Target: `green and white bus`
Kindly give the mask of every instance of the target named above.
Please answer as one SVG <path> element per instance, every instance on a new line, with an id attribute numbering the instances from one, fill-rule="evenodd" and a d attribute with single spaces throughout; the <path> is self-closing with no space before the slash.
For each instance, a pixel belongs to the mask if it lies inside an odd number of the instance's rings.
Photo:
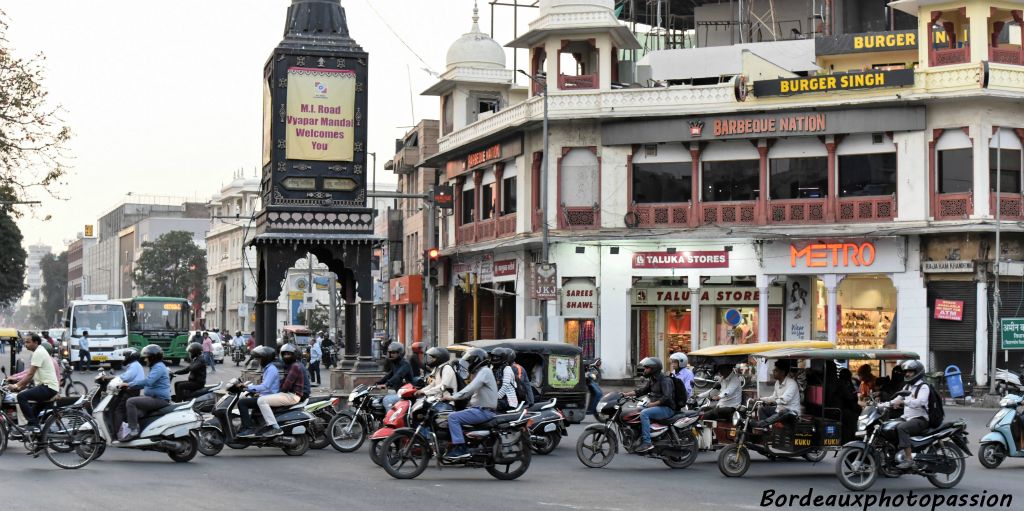
<path id="1" fill-rule="evenodd" d="M 163 349 L 165 359 L 173 365 L 179 364 L 182 359 L 186 358 L 186 351 L 189 341 L 190 313 L 188 300 L 181 298 L 157 297 L 143 296 L 125 300 L 129 323 L 129 345 L 140 350 L 147 345 L 156 344 Z"/>

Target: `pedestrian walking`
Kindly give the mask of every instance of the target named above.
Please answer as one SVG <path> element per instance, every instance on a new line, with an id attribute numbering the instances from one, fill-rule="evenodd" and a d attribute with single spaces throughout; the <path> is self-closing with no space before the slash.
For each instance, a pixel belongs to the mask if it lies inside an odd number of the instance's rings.
<path id="1" fill-rule="evenodd" d="M 311 342 L 309 356 L 309 368 L 308 366 L 311 381 L 317 385 L 321 384 L 320 365 L 323 356 L 320 344 L 315 337 Z"/>
<path id="2" fill-rule="evenodd" d="M 91 364 L 91 357 L 89 349 L 89 335 L 88 331 L 83 331 L 82 335 L 79 340 L 79 350 L 78 355 L 79 357 L 77 371 L 87 371 Z M 84 362 L 84 370 L 83 367 L 83 360 Z"/>
<path id="3" fill-rule="evenodd" d="M 206 361 L 212 372 L 216 372 L 215 363 L 212 351 L 213 349 L 213 343 L 208 332 L 202 332 L 202 341 L 203 355 Z"/>

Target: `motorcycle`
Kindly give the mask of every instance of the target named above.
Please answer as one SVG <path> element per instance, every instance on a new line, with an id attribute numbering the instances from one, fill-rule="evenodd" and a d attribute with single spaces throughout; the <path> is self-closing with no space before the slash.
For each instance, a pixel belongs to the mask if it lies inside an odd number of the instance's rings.
<path id="1" fill-rule="evenodd" d="M 493 477 L 500 480 L 513 480 L 523 475 L 529 468 L 531 456 L 525 404 L 507 414 L 497 415 L 487 422 L 463 428 L 467 447 L 471 453 L 469 458 L 454 460 L 443 458 L 442 446 L 450 449 L 450 436 L 448 428 L 448 415 L 453 413 L 450 409 L 437 406 L 434 399 L 420 399 L 413 407 L 412 416 L 417 428 L 403 428 L 396 430 L 381 444 L 379 458 L 384 469 L 392 477 L 398 479 L 411 479 L 417 477 L 425 471 L 431 459 L 435 458 L 439 469 L 445 466 L 483 467 Z"/>
<path id="2" fill-rule="evenodd" d="M 621 446 L 628 453 L 662 460 L 669 467 L 679 469 L 688 467 L 695 461 L 698 453 L 696 426 L 699 421 L 700 413 L 695 411 L 680 412 L 667 419 L 651 422 L 651 435 L 654 448 L 644 453 L 638 453 L 634 450 L 642 444 L 640 414 L 644 400 L 626 396 L 618 392 L 613 392 L 604 396 L 598 404 L 597 413 L 604 422 L 588 426 L 578 440 L 576 448 L 577 456 L 584 465 L 591 468 L 601 468 L 610 463 Z"/>
<path id="3" fill-rule="evenodd" d="M 554 451 L 560 443 L 562 437 L 567 436 L 568 421 L 563 413 L 556 408 L 558 398 L 553 398 L 547 402 L 536 403 L 528 409 L 527 426 L 530 433 L 530 445 L 534 453 L 541 455 L 547 455 Z"/>
<path id="4" fill-rule="evenodd" d="M 889 408 L 882 404 L 866 407 L 858 420 L 858 430 L 855 435 L 865 439 L 848 442 L 839 453 L 835 469 L 837 477 L 846 488 L 855 491 L 863 491 L 871 487 L 880 473 L 888 478 L 904 474 L 916 474 L 927 478 L 931 484 L 939 488 L 947 489 L 956 486 L 964 476 L 966 468 L 965 457 L 971 455 L 967 442 L 966 422 L 962 419 L 952 422 L 946 422 L 935 428 L 930 428 L 921 434 L 911 438 L 914 455 L 912 467 L 905 469 L 898 468 L 897 454 L 902 451 L 898 447 L 898 437 L 896 427 L 902 420 L 883 420 L 883 413 Z M 910 391 L 901 391 L 896 395 L 908 395 Z"/>
<path id="5" fill-rule="evenodd" d="M 204 455 L 212 456 L 218 454 L 225 445 L 234 449 L 243 449 L 250 446 L 281 448 L 288 456 L 302 456 L 310 447 L 309 428 L 315 417 L 306 411 L 307 401 L 291 406 L 273 408 L 274 415 L 284 434 L 273 437 L 238 437 L 237 433 L 241 428 L 241 419 L 237 409 L 238 403 L 247 386 L 236 378 L 229 382 L 225 394 L 217 403 L 213 411 L 213 418 L 203 422 L 198 434 Z M 263 421 L 261 414 L 255 412 L 254 425 L 259 428 Z"/>
<path id="6" fill-rule="evenodd" d="M 310 439 L 310 448 L 317 450 L 325 448 L 330 444 L 330 440 L 326 434 L 327 426 L 332 418 L 337 414 L 337 409 L 340 404 L 340 398 L 332 395 L 330 396 L 323 396 L 309 397 L 305 410 L 315 418 L 310 425 L 309 431 Z"/>
<path id="7" fill-rule="evenodd" d="M 995 384 L 997 392 L 1001 397 L 1005 397 L 1009 394 L 1020 395 L 1024 395 L 1024 383 L 1022 383 L 1021 374 L 1024 373 L 1024 364 L 1023 362 L 1017 372 L 1004 369 L 996 368 L 995 377 Z"/>
<path id="8" fill-rule="evenodd" d="M 107 446 L 117 448 L 164 452 L 175 462 L 187 462 L 194 458 L 198 451 L 197 433 L 202 424 L 202 417 L 193 410 L 195 399 L 185 403 L 172 403 L 162 408 L 147 413 L 139 419 L 140 433 L 137 438 L 127 442 L 117 441 L 117 424 L 113 424 L 114 400 L 123 391 L 121 378 L 117 377 L 110 378 L 102 370 L 95 380 L 104 396 L 95 407 L 93 416 L 96 420 L 100 443 L 96 457 L 101 456 Z"/>
<path id="9" fill-rule="evenodd" d="M 243 346 L 234 346 L 231 350 L 231 359 L 235 364 L 236 367 L 240 366 L 241 363 L 245 362 L 247 357 L 246 348 Z"/>
<path id="10" fill-rule="evenodd" d="M 370 385 L 359 385 L 349 394 L 348 409 L 340 412 L 331 419 L 327 426 L 327 436 L 332 446 L 340 452 L 353 452 L 359 449 L 367 438 L 368 432 L 379 430 L 387 413 L 382 403 L 383 394 L 372 392 L 377 388 Z"/>
<path id="11" fill-rule="evenodd" d="M 410 413 L 417 388 L 411 384 L 406 384 L 397 391 L 400 399 L 390 408 L 382 421 L 382 425 L 370 437 L 370 443 L 369 456 L 374 463 L 380 466 L 379 450 L 382 442 L 396 430 L 411 426 L 412 420 Z"/>
<path id="12" fill-rule="evenodd" d="M 988 424 L 990 431 L 980 441 L 981 446 L 978 455 L 979 462 L 986 468 L 991 469 L 997 468 L 1007 457 L 1024 457 L 1024 447 L 1021 443 L 1021 434 L 1024 429 L 1024 412 L 1022 408 L 1024 404 L 1024 397 L 1008 393 L 999 403 L 1002 408 L 995 414 Z"/>

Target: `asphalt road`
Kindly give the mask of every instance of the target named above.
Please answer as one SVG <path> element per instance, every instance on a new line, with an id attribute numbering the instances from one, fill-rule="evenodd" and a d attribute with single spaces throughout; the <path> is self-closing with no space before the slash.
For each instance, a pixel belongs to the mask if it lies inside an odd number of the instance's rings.
<path id="1" fill-rule="evenodd" d="M 370 462 L 365 446 L 355 454 L 340 454 L 329 447 L 293 459 L 274 449 L 228 450 L 213 458 L 199 456 L 190 463 L 177 464 L 161 453 L 110 449 L 98 460 L 80 470 L 60 470 L 43 457 L 36 459 L 26 456 L 21 445 L 11 445 L 0 459 L 0 480 L 5 488 L 36 488 L 6 494 L 3 509 L 82 509 L 137 510 L 155 506 L 161 509 L 313 509 L 343 506 L 348 509 L 482 509 L 597 510 L 657 509 L 761 509 L 763 491 L 804 495 L 812 488 L 816 495 L 848 495 L 834 477 L 832 457 L 816 465 L 801 460 L 770 462 L 756 455 L 750 471 L 742 479 L 727 479 L 718 472 L 715 453 L 702 453 L 694 465 L 684 470 L 670 470 L 659 461 L 621 454 L 605 469 L 588 469 L 577 460 L 574 448 L 581 426 L 572 426 L 569 436 L 551 456 L 535 456 L 528 472 L 516 482 L 495 481 L 483 469 L 431 468 L 414 481 L 396 481 Z M 1010 507 L 993 509 L 1022 509 L 1024 494 L 1020 481 L 1024 473 L 1024 460 L 1009 460 L 998 470 L 985 470 L 971 457 L 965 479 L 953 490 L 936 490 L 923 478 L 880 479 L 871 494 L 912 491 L 916 494 L 1011 494 L 1015 501 Z M 993 410 L 948 408 L 946 416 L 968 418 L 972 447 L 976 445 Z M 226 380 L 238 372 L 229 365 L 210 375 L 210 381 Z"/>

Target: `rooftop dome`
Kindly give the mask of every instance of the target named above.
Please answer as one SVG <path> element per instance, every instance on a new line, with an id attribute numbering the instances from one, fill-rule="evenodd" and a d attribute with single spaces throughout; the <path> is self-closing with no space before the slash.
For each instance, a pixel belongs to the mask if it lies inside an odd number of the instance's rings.
<path id="1" fill-rule="evenodd" d="M 458 66 L 505 69 L 506 60 L 505 52 L 501 45 L 480 31 L 478 9 L 475 4 L 473 18 L 473 23 L 471 31 L 463 35 L 450 46 L 446 59 L 446 65 L 448 69 Z"/>
<path id="2" fill-rule="evenodd" d="M 592 12 L 598 10 L 614 11 L 614 0 L 540 0 L 540 16 L 542 17 L 548 14 L 566 12 Z"/>

